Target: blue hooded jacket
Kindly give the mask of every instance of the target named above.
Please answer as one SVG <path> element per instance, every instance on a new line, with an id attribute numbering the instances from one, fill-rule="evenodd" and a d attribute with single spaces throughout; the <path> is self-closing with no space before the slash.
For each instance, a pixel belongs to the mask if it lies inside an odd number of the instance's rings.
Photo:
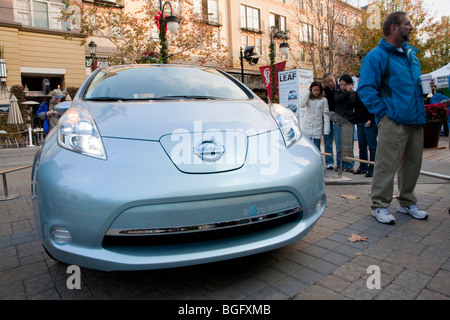
<path id="1" fill-rule="evenodd" d="M 48 132 L 49 130 L 49 123 L 48 119 L 45 114 L 49 109 L 49 99 L 43 101 L 36 112 L 36 116 L 42 120 L 44 121 L 43 124 L 43 130 L 44 132 Z"/>
<path id="2" fill-rule="evenodd" d="M 42 120 L 43 120 L 43 130 L 44 132 L 48 132 L 50 128 L 49 120 L 46 115 L 46 113 L 49 109 L 50 101 L 52 99 L 45 99 L 47 100 L 43 101 L 36 112 L 36 116 Z M 60 114 L 56 117 L 60 118 Z"/>
<path id="3" fill-rule="evenodd" d="M 385 115 L 390 119 L 398 123 L 405 125 L 421 125 L 425 123 L 426 119 L 423 96 L 420 82 L 421 68 L 419 60 L 415 55 L 418 50 L 406 42 L 402 43 L 402 51 L 395 46 L 388 43 L 383 38 L 378 42 L 378 46 L 369 52 L 362 62 L 359 81 L 357 91 L 362 101 L 369 111 L 375 115 L 376 124 Z"/>

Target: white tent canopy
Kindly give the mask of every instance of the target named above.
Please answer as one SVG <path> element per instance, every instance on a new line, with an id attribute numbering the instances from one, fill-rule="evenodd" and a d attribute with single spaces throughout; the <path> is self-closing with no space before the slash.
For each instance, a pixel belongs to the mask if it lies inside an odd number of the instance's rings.
<path id="1" fill-rule="evenodd" d="M 434 79 L 435 80 L 435 84 L 437 88 L 449 88 L 450 66 L 450 62 L 449 64 L 430 73 Z"/>

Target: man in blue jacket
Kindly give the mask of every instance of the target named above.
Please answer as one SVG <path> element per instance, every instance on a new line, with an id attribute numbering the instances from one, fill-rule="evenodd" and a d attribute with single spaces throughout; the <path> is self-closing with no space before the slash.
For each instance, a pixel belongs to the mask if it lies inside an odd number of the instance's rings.
<path id="1" fill-rule="evenodd" d="M 63 96 L 63 92 L 59 89 L 54 89 L 51 94 L 51 98 L 43 101 L 36 112 L 37 117 L 44 121 L 43 126 L 43 130 L 47 133 L 54 127 L 56 127 L 58 120 L 60 116 L 55 110 L 55 106 L 60 103 Z"/>
<path id="2" fill-rule="evenodd" d="M 395 219 L 388 209 L 393 197 L 394 177 L 397 172 L 399 194 L 397 211 L 409 214 L 417 219 L 424 219 L 428 217 L 427 213 L 418 207 L 414 190 L 420 173 L 423 148 L 423 125 L 426 121 L 423 95 L 420 83 L 421 68 L 419 60 L 415 55 L 418 50 L 407 43 L 411 38 L 413 27 L 410 20 L 405 12 L 393 12 L 388 15 L 383 24 L 383 33 L 385 37 L 379 41 L 378 46 L 368 53 L 362 63 L 359 82 L 357 91 L 362 101 L 369 111 L 375 115 L 375 120 L 378 126 L 378 142 L 371 193 L 372 201 L 372 214 L 380 223 L 395 224 Z"/>

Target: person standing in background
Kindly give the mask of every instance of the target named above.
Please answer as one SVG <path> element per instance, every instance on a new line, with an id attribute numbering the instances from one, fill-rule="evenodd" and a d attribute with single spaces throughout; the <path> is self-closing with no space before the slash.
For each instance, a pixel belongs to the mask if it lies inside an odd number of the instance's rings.
<path id="1" fill-rule="evenodd" d="M 337 138 L 340 144 L 340 137 L 336 137 L 335 133 L 339 128 L 328 118 L 330 117 L 326 117 L 330 123 L 330 130 L 328 134 L 324 134 L 324 143 L 325 153 L 332 155 L 325 155 L 325 163 L 328 170 L 334 170 L 333 139 L 337 147 Z M 334 91 L 339 88 L 334 77 L 332 73 L 327 73 L 323 75 L 324 88 L 324 92 L 328 103 L 329 111 L 334 111 L 336 106 L 334 98 Z M 338 159 L 335 161 L 339 161 Z"/>
<path id="2" fill-rule="evenodd" d="M 36 116 L 40 119 L 44 121 L 43 128 L 44 132 L 48 133 L 51 129 L 57 125 L 60 116 L 55 110 L 55 106 L 60 103 L 63 96 L 63 92 L 59 89 L 53 89 L 50 99 L 47 98 L 44 102 L 43 101 L 36 112 Z"/>
<path id="3" fill-rule="evenodd" d="M 339 115 L 346 120 L 352 124 L 352 132 L 351 136 L 353 142 L 354 130 L 354 126 L 353 126 L 356 122 L 356 108 L 355 104 L 356 92 L 352 91 L 353 85 L 353 80 L 351 76 L 347 74 L 345 74 L 340 77 L 339 82 L 340 88 L 334 91 L 334 99 L 336 104 L 335 109 L 335 113 Z M 337 126 L 338 130 L 336 130 L 335 134 L 336 138 L 337 162 L 341 158 L 341 130 L 343 129 Z M 342 161 L 343 170 L 353 173 L 354 162 Z M 351 153 L 353 158 L 353 143 L 351 146 Z M 339 168 L 339 164 L 338 166 L 337 171 Z"/>
<path id="4" fill-rule="evenodd" d="M 441 103 L 446 104 L 447 107 L 450 108 L 450 98 L 444 95 L 441 89 L 438 89 L 433 95 L 430 100 L 431 105 L 432 104 Z M 443 127 L 444 136 L 449 136 L 449 130 L 448 121 L 446 122 L 444 122 Z"/>
<path id="5" fill-rule="evenodd" d="M 370 113 L 362 102 L 358 94 L 356 94 L 355 102 L 356 110 L 356 119 L 359 154 L 359 159 L 364 160 L 369 160 L 373 163 L 375 160 L 376 151 L 377 147 L 377 142 L 378 130 L 375 121 L 374 115 Z M 374 164 L 368 164 L 364 162 L 360 162 L 359 167 L 353 174 L 365 174 L 365 177 L 373 177 L 373 172 Z"/>
<path id="6" fill-rule="evenodd" d="M 309 93 L 305 94 L 299 101 L 299 107 L 307 108 L 300 126 L 303 133 L 311 139 L 319 150 L 320 151 L 322 134 L 328 134 L 330 130 L 330 122 L 328 116 L 326 116 L 324 112 L 328 112 L 328 104 L 327 100 L 324 96 L 322 84 L 319 82 L 312 82 L 309 89 Z M 326 118 L 324 122 L 324 117 Z"/>

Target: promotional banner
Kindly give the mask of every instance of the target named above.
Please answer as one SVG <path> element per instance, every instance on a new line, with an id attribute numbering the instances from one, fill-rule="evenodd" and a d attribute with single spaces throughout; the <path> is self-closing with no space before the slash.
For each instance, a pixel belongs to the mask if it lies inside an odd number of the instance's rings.
<path id="1" fill-rule="evenodd" d="M 431 72 L 430 73 L 435 80 L 435 86 L 438 88 L 449 88 L 450 76 L 450 63 L 447 64 L 447 65 L 436 70 Z"/>
<path id="2" fill-rule="evenodd" d="M 260 70 L 269 99 L 272 99 L 272 94 L 271 90 L 272 86 L 271 85 L 271 69 L 269 64 L 268 66 L 264 66 L 260 67 Z M 274 63 L 275 71 L 275 87 L 278 87 L 278 74 L 279 72 L 284 70 L 285 69 L 286 61 L 285 61 L 275 64 Z"/>
<path id="3" fill-rule="evenodd" d="M 450 86 L 450 74 L 448 75 L 437 76 L 435 80 L 435 84 L 436 88 L 449 88 Z"/>
<path id="4" fill-rule="evenodd" d="M 312 70 L 296 69 L 284 71 L 278 73 L 279 89 L 279 100 L 280 104 L 288 108 L 296 114 L 301 122 L 305 109 L 300 108 L 298 104 L 300 97 L 304 96 L 305 94 L 309 94 L 309 87 L 314 79 Z"/>

